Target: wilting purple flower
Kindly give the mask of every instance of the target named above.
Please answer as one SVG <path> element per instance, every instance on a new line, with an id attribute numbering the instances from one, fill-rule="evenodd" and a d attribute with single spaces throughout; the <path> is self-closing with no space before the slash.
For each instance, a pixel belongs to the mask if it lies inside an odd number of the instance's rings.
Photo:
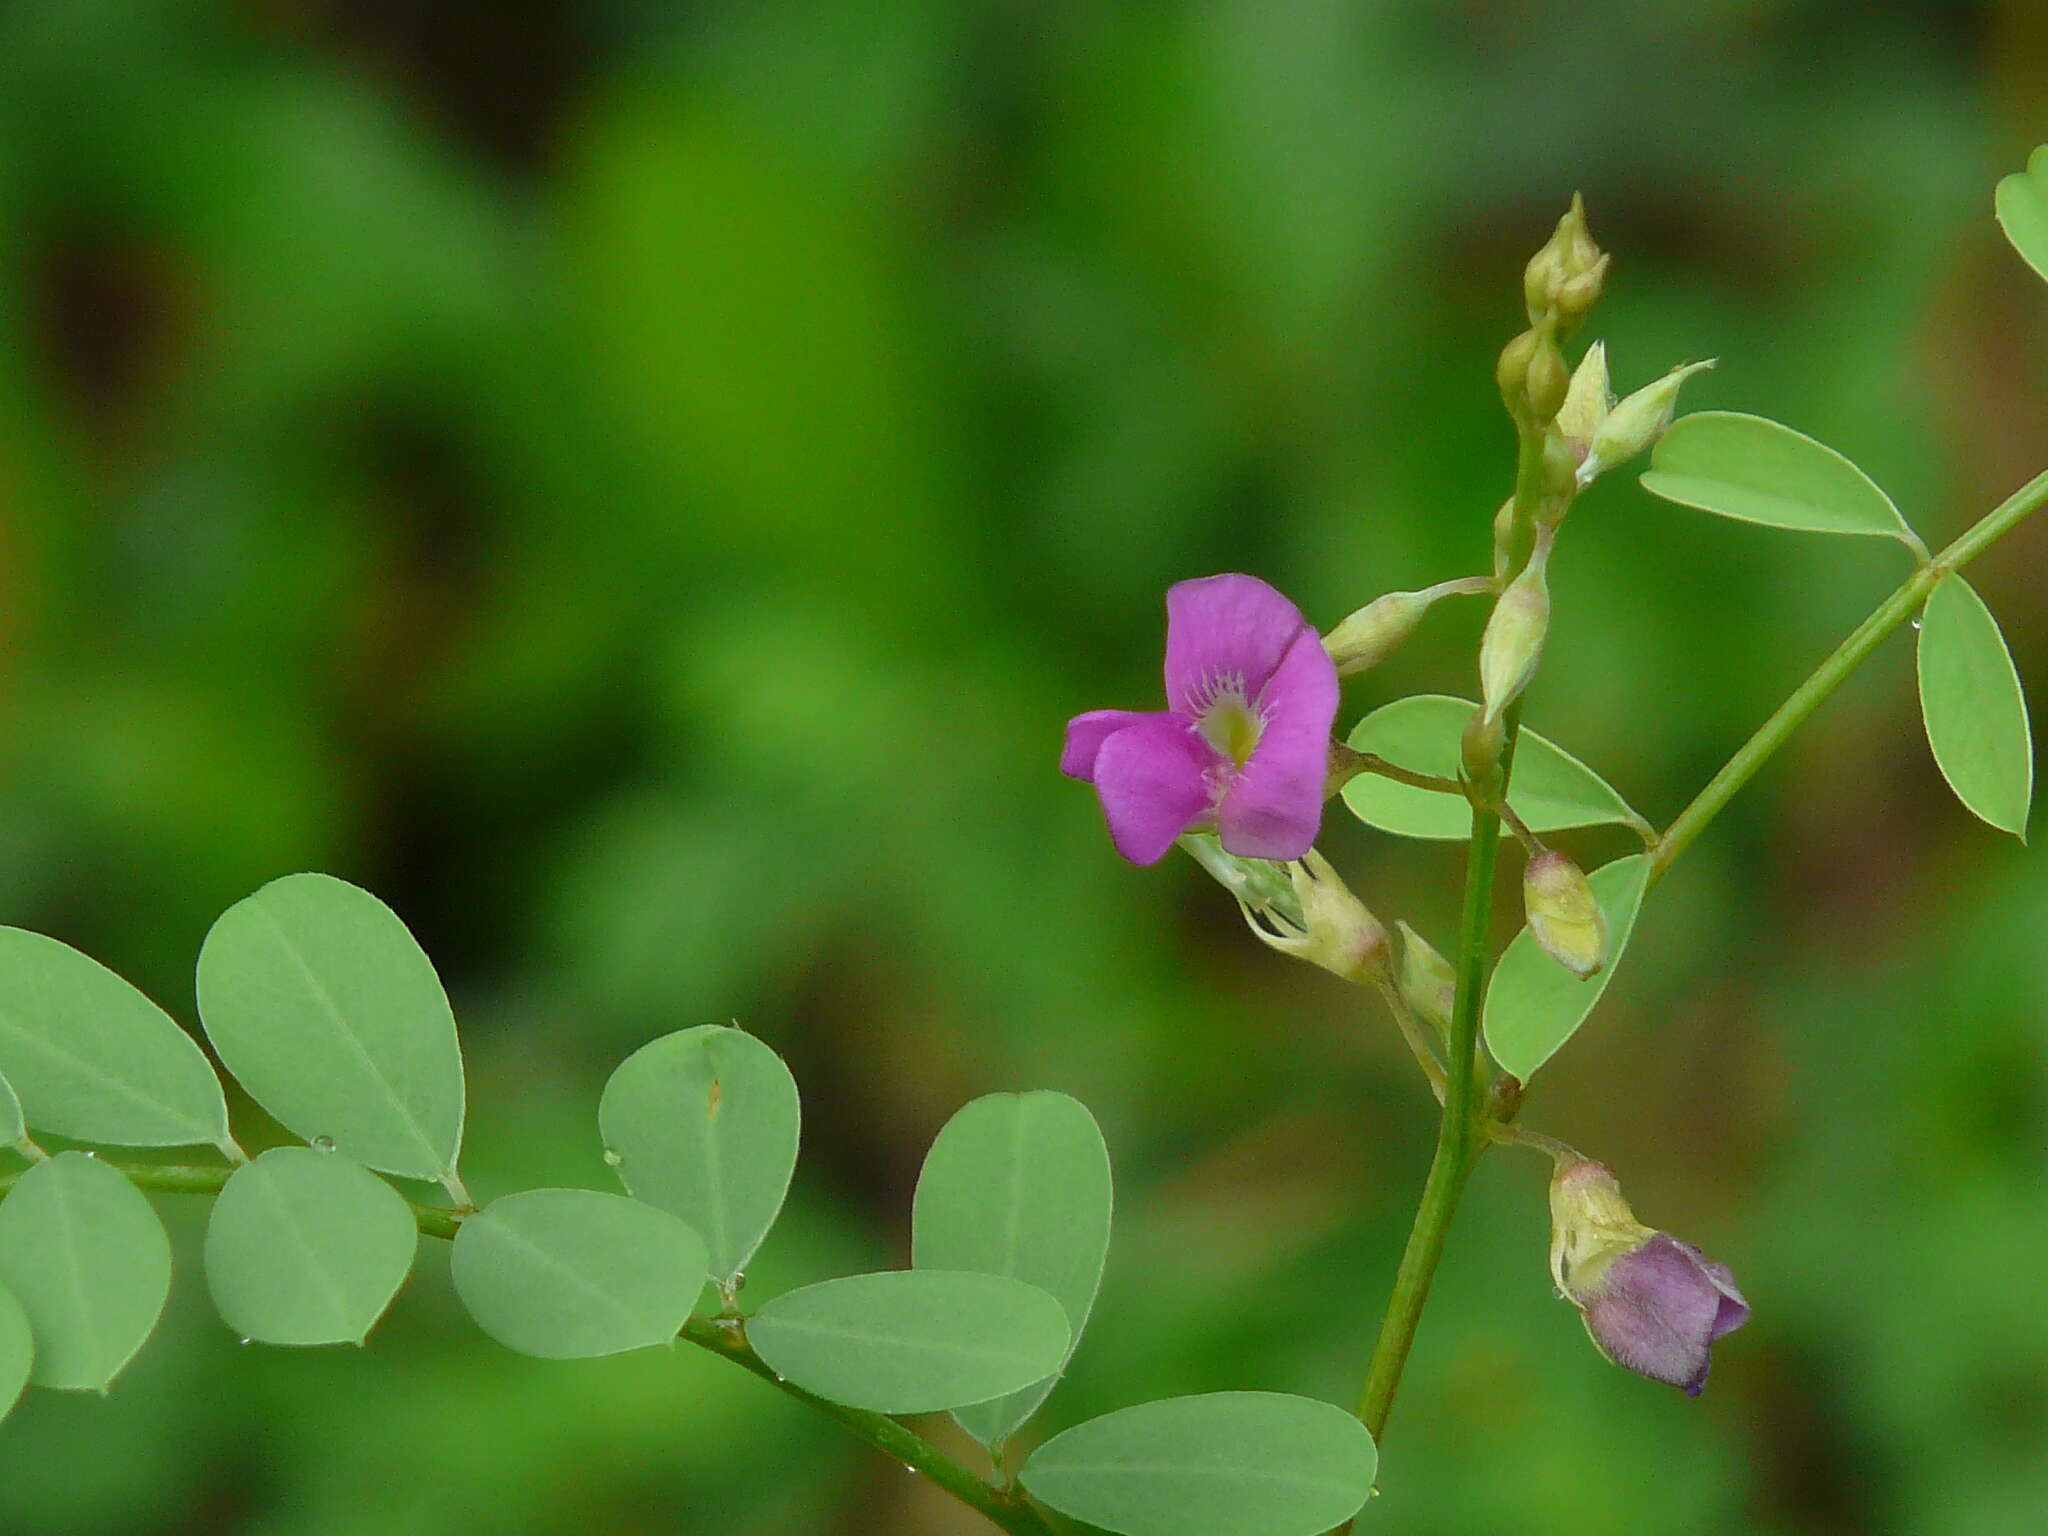
<path id="1" fill-rule="evenodd" d="M 1135 865 L 1158 862 L 1184 831 L 1213 824 L 1225 850 L 1242 858 L 1297 859 L 1311 847 L 1321 821 L 1331 728 L 1338 702 L 1337 674 L 1317 635 L 1290 600 L 1259 579 L 1238 573 L 1180 582 L 1168 590 L 1165 677 L 1168 711 L 1153 713 L 1098 709 L 1070 720 L 1060 769 L 1096 786 L 1116 849 Z"/>
<path id="2" fill-rule="evenodd" d="M 1750 1310 L 1727 1267 L 1707 1259 L 1699 1249 L 1637 1223 L 1610 1170 L 1595 1162 L 1584 1160 L 1560 1165 L 1551 1187 L 1553 1273 L 1561 1292 L 1579 1308 L 1591 1339 L 1612 1361 L 1649 1378 L 1675 1385 L 1696 1397 L 1705 1386 L 1713 1342 L 1747 1322 Z"/>

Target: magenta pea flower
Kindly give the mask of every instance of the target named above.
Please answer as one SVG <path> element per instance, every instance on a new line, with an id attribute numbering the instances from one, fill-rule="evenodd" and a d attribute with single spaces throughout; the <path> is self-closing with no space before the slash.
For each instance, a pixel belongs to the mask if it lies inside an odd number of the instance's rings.
<path id="1" fill-rule="evenodd" d="M 1610 1360 L 1651 1379 L 1680 1387 L 1690 1396 L 1698 1396 L 1707 1380 L 1713 1343 L 1747 1322 L 1751 1312 L 1728 1267 L 1708 1259 L 1698 1248 L 1637 1222 L 1609 1169 L 1589 1159 L 1560 1164 L 1550 1189 L 1553 1220 L 1552 1267 L 1560 1292 L 1579 1309 L 1592 1341 Z"/>
<path id="2" fill-rule="evenodd" d="M 1330 733 L 1338 704 L 1338 677 L 1319 637 L 1292 602 L 1262 580 L 1241 573 L 1181 581 L 1168 590 L 1164 713 L 1097 709 L 1070 720 L 1060 767 L 1065 774 L 1095 784 L 1116 850 L 1134 865 L 1157 863 L 1186 830 L 1214 827 L 1225 850 L 1239 857 L 1286 860 L 1306 854 L 1316 838 L 1324 803 Z"/>

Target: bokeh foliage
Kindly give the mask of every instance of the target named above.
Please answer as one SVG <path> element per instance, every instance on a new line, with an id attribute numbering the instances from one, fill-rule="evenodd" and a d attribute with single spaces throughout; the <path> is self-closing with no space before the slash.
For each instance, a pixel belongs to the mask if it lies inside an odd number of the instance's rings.
<path id="1" fill-rule="evenodd" d="M 1220 568 L 1259 572 L 1326 624 L 1371 595 L 1477 569 L 1509 470 L 1489 364 L 1517 320 L 1518 265 L 1577 186 L 1618 269 L 1599 321 L 1624 390 L 1684 357 L 1721 356 L 1686 402 L 1765 412 L 1849 453 L 1937 544 L 2039 466 L 2048 434 L 2048 303 L 1990 222 L 1990 185 L 2045 135 L 2048 26 L 2027 0 L 1872 7 L 1841 0 L 973 5 L 933 0 L 449 4 L 72 0 L 0 9 L 0 917 L 85 947 L 193 1024 L 191 959 L 214 913 L 279 873 L 321 867 L 376 888 L 407 918 L 448 977 L 471 1056 L 468 1174 L 481 1197 L 545 1182 L 605 1185 L 589 1111 L 612 1063 L 655 1034 L 737 1015 L 789 1056 L 806 1095 L 804 1165 L 748 1296 L 904 1259 L 917 1160 L 954 1105 L 987 1089 L 1062 1088 L 1095 1108 L 1116 1158 L 1120 1225 L 1085 1351 L 1038 1434 L 1151 1395 L 1245 1387 L 1351 1398 L 1420 1177 L 1431 1123 L 1389 1029 L 1334 984 L 1266 956 L 1192 865 L 1135 873 L 1112 859 L 1088 795 L 1051 771 L 1067 713 L 1152 699 L 1163 586 Z M 2025 852 L 1956 812 L 1920 738 L 1903 642 L 1850 686 L 1664 885 L 1600 1014 L 1546 1072 L 1530 1116 L 1617 1165 L 1640 1212 L 1733 1264 L 1758 1311 L 1695 1405 L 1601 1365 L 1547 1285 L 1539 1168 L 1489 1158 L 1452 1246 L 1387 1445 L 1382 1530 L 2010 1533 L 2048 1497 L 2044 1159 L 2047 880 Z M 659 1352 L 553 1367 L 502 1353 L 458 1323 L 441 1244 L 422 1245 L 421 1274 L 366 1354 L 241 1351 L 187 1281 L 158 1341 L 108 1403 L 36 1394 L 0 1440 L 0 1528 L 275 1532 L 968 1530 L 962 1516 L 718 1362 Z M 1585 499 L 1553 571 L 1558 621 L 1529 717 L 1660 821 L 1904 570 L 1895 549 L 1815 543 L 1683 513 L 1614 476 Z M 1454 855 L 1339 825 L 1328 847 L 1374 909 L 1448 938 Z M 2033 528 L 1974 570 L 2038 696 L 2048 659 Z M 1412 691 L 1466 691 L 1474 617 L 1450 617 L 1348 693 L 1348 716 Z M 188 1276 L 205 1214 L 165 1199 Z"/>

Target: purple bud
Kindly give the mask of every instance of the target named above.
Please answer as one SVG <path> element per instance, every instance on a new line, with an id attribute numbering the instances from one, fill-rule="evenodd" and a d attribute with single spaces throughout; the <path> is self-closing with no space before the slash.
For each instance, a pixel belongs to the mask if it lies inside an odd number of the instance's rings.
<path id="1" fill-rule="evenodd" d="M 1698 1395 L 1707 1379 L 1712 1343 L 1746 1323 L 1750 1310 L 1727 1267 L 1707 1259 L 1699 1249 L 1637 1223 L 1609 1170 L 1595 1162 L 1581 1161 L 1561 1166 L 1552 1184 L 1553 1271 L 1565 1296 L 1579 1308 L 1591 1339 L 1611 1360 L 1646 1377 L 1680 1387 L 1690 1395 Z"/>

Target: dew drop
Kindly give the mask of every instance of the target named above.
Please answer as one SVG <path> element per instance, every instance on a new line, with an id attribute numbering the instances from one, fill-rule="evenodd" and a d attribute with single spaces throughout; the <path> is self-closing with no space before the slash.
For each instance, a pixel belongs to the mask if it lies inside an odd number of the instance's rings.
<path id="1" fill-rule="evenodd" d="M 603 1160 L 608 1166 L 615 1167 L 619 1166 L 623 1161 L 622 1155 L 612 1148 L 605 1148 L 603 1154 Z"/>
<path id="2" fill-rule="evenodd" d="M 1922 620 L 1916 617 L 1911 620 L 1911 628 L 1917 631 L 1922 628 Z"/>
<path id="3" fill-rule="evenodd" d="M 324 1135 L 313 1137 L 310 1144 L 314 1150 L 323 1153 L 332 1153 L 336 1148 L 336 1143 L 332 1137 Z"/>
<path id="4" fill-rule="evenodd" d="M 96 1150 L 90 1149 L 86 1149 L 84 1155 L 89 1159 L 97 1159 L 99 1154 Z"/>
<path id="5" fill-rule="evenodd" d="M 254 1343 L 253 1337 L 243 1336 L 238 1339 L 238 1343 L 242 1346 L 248 1346 Z"/>

